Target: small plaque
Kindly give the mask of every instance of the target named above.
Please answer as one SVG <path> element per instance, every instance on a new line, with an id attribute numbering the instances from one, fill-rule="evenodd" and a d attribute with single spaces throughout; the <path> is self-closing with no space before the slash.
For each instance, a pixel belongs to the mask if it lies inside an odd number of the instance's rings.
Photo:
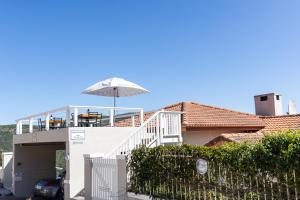
<path id="1" fill-rule="evenodd" d="M 72 130 L 71 133 L 71 140 L 82 140 L 80 141 L 85 140 L 85 131 L 83 130 Z"/>
<path id="2" fill-rule="evenodd" d="M 208 169 L 208 162 L 206 160 L 202 159 L 198 159 L 196 163 L 196 168 L 198 173 L 202 175 L 205 175 L 203 174 L 207 173 Z"/>

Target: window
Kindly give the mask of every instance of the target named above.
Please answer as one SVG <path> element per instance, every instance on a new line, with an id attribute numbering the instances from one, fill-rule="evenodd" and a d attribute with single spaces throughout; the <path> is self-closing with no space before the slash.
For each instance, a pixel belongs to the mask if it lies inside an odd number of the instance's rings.
<path id="1" fill-rule="evenodd" d="M 260 101 L 267 101 L 268 100 L 268 96 L 262 96 L 261 98 L 260 96 Z"/>
<path id="2" fill-rule="evenodd" d="M 280 95 L 276 95 L 276 99 L 279 100 L 280 100 Z"/>

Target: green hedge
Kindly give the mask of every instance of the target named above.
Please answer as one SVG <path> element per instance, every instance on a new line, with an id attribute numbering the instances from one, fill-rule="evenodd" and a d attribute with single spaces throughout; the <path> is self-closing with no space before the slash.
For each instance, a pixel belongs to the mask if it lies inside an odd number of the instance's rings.
<path id="1" fill-rule="evenodd" d="M 222 167 L 234 174 L 245 177 L 253 176 L 254 178 L 261 174 L 268 175 L 264 177 L 277 177 L 278 179 L 287 180 L 287 184 L 291 184 L 294 188 L 293 173 L 298 174 L 296 182 L 300 181 L 299 179 L 300 171 L 300 131 L 287 131 L 268 135 L 261 141 L 255 144 L 245 143 L 230 143 L 217 147 L 194 146 L 190 145 L 174 146 L 161 146 L 154 148 L 140 148 L 133 151 L 130 159 L 129 166 L 131 177 L 131 183 L 130 187 L 133 192 L 151 194 L 153 189 L 160 190 L 162 183 L 167 185 L 167 187 L 173 187 L 173 182 L 179 180 L 191 183 L 195 182 L 195 163 L 198 158 L 206 159 L 209 163 L 210 169 L 215 172 Z M 167 197 L 160 194 L 156 193 L 156 197 Z M 218 176 L 214 172 L 214 176 L 216 183 Z M 236 181 L 239 181 L 237 177 Z"/>

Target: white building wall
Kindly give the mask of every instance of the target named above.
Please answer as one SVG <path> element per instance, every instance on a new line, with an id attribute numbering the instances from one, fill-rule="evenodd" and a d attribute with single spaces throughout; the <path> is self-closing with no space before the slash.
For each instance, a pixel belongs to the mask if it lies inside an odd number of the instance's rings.
<path id="1" fill-rule="evenodd" d="M 67 174 L 65 186 L 65 197 L 73 198 L 83 190 L 84 186 L 84 154 L 95 154 L 100 153 L 104 155 L 108 154 L 112 150 L 119 145 L 133 133 L 138 128 L 128 127 L 129 128 L 121 127 L 93 127 L 81 128 L 69 128 L 69 140 L 66 149 L 68 155 L 67 168 Z M 73 136 L 77 135 L 76 139 L 72 138 L 72 134 Z"/>
<path id="2" fill-rule="evenodd" d="M 14 151 L 13 174 L 13 193 L 18 197 L 27 197 L 32 195 L 32 190 L 36 181 L 40 179 L 55 178 L 56 174 L 55 166 L 56 150 L 66 150 L 66 165 L 65 192 L 65 199 L 69 199 L 74 197 L 84 189 L 84 154 L 102 153 L 103 155 L 107 154 L 127 139 L 132 133 L 138 129 L 137 127 L 75 127 L 73 128 L 69 128 L 44 132 L 39 132 L 31 134 L 14 135 Z"/>

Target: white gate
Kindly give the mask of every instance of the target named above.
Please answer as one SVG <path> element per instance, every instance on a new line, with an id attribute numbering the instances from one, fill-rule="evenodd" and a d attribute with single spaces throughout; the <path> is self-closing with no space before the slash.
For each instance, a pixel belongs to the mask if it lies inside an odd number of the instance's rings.
<path id="1" fill-rule="evenodd" d="M 85 155 L 85 200 L 122 200 L 127 199 L 126 174 L 126 162 L 124 156 L 119 156 L 115 159 L 111 159 L 100 157 L 94 157 L 91 155 Z"/>

